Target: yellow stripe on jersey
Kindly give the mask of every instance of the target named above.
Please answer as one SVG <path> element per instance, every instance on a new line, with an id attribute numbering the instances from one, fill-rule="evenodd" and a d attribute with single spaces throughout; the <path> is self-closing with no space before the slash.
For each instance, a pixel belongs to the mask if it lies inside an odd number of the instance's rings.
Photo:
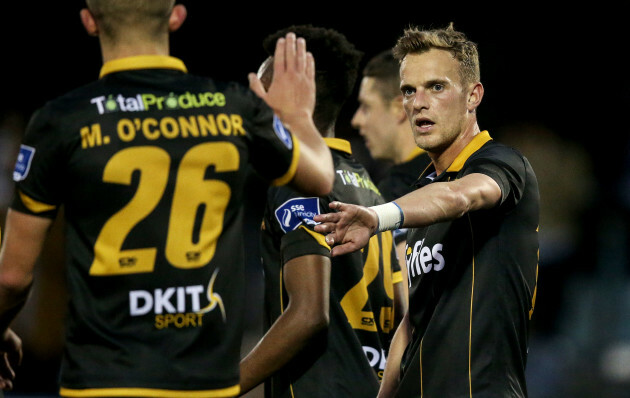
<path id="1" fill-rule="evenodd" d="M 460 171 L 468 158 L 479 149 L 488 141 L 492 140 L 488 132 L 484 130 L 475 136 L 466 146 L 459 154 L 452 163 L 447 169 L 448 172 L 456 172 Z"/>
<path id="2" fill-rule="evenodd" d="M 400 283 L 403 281 L 402 271 L 397 271 L 392 273 L 392 282 L 393 284 Z"/>
<path id="3" fill-rule="evenodd" d="M 179 70 L 183 72 L 187 72 L 187 69 L 184 63 L 179 59 L 174 57 L 162 55 L 140 55 L 138 56 L 134 56 L 116 59 L 106 62 L 102 67 L 100 73 L 99 78 L 111 73 L 129 70 L 148 69 L 170 69 Z"/>
<path id="4" fill-rule="evenodd" d="M 18 191 L 19 196 L 23 204 L 31 211 L 35 213 L 41 213 L 46 211 L 50 211 L 56 209 L 56 206 L 44 203 L 31 198 L 22 192 Z"/>
<path id="5" fill-rule="evenodd" d="M 309 229 L 302 225 L 298 228 L 304 229 L 307 232 L 312 236 L 313 236 L 318 243 L 329 250 L 331 250 L 330 246 L 326 243 L 324 235 L 320 234 Z"/>
<path id="6" fill-rule="evenodd" d="M 415 147 L 410 153 L 407 157 L 403 162 L 407 162 L 410 161 L 416 157 L 426 152 L 426 151 L 418 147 Z"/>
<path id="7" fill-rule="evenodd" d="M 300 153 L 299 140 L 293 137 L 293 146 L 294 144 L 293 157 L 290 166 L 286 173 L 282 176 L 272 181 L 272 186 L 282 186 L 288 184 L 292 180 L 295 175 L 297 169 Z"/>
<path id="8" fill-rule="evenodd" d="M 469 333 L 469 344 L 468 367 L 469 389 L 469 396 L 472 398 L 472 373 L 471 369 L 472 357 L 472 339 L 473 317 L 474 290 L 475 288 L 475 257 L 474 253 L 475 243 L 471 218 L 469 213 L 468 216 L 468 221 L 471 231 L 471 240 L 473 248 L 472 263 L 472 280 L 471 284 L 470 305 Z"/>
<path id="9" fill-rule="evenodd" d="M 63 397 L 143 397 L 169 398 L 227 398 L 236 397 L 240 392 L 240 384 L 223 389 L 209 390 L 171 390 L 143 388 L 101 388 L 79 389 L 60 388 L 60 395 Z"/>

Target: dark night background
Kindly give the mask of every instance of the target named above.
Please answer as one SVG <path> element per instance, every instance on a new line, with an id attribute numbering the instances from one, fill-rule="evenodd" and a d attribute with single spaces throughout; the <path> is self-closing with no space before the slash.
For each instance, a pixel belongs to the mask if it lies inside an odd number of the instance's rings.
<path id="1" fill-rule="evenodd" d="M 265 36 L 289 25 L 306 23 L 338 29 L 365 54 L 365 60 L 393 44 L 407 26 L 444 27 L 450 22 L 479 45 L 481 74 L 486 93 L 478 112 L 481 130 L 488 129 L 493 137 L 504 138 L 538 162 L 537 175 L 550 194 L 542 199 L 551 217 L 541 223 L 541 271 L 528 374 L 531 398 L 630 397 L 630 269 L 627 250 L 630 201 L 630 177 L 627 171 L 628 133 L 626 118 L 630 89 L 626 56 L 629 38 L 620 7 L 597 3 L 559 7 L 551 3 L 503 2 L 488 6 L 395 1 L 370 4 L 363 2 L 275 2 L 252 6 L 239 1 L 225 2 L 184 0 L 189 16 L 180 30 L 171 36 L 171 54 L 184 60 L 191 73 L 247 83 L 247 72 L 254 72 L 266 56 L 260 43 Z M 14 161 L 4 148 L 3 134 L 20 135 L 30 114 L 45 102 L 98 77 L 101 62 L 98 39 L 87 36 L 78 18 L 83 1 L 14 2 L 3 5 L 0 37 L 2 60 L 0 114 L 0 158 L 2 167 L 9 168 Z M 55 327 L 60 325 L 62 314 L 55 312 L 64 296 L 49 285 L 33 296 L 46 303 L 26 308 L 14 326 L 24 337 L 28 355 L 12 396 L 56 393 L 56 372 L 61 334 Z M 371 160 L 349 121 L 357 105 L 355 96 L 348 103 L 338 124 L 338 136 L 350 139 L 357 157 L 364 161 L 376 179 L 387 166 Z M 42 257 L 42 281 L 62 281 L 63 266 L 58 264 L 60 241 L 52 237 Z M 260 294 L 258 270 L 252 270 L 252 293 Z M 567 208 L 575 208 L 568 219 L 550 220 Z M 252 312 L 250 322 L 255 340 L 259 316 Z M 545 234 L 545 225 L 553 225 L 559 232 Z M 2 227 L 7 202 L 0 203 Z M 40 314 L 45 321 L 30 319 L 28 314 Z M 6 196 L 10 185 L 0 186 Z"/>

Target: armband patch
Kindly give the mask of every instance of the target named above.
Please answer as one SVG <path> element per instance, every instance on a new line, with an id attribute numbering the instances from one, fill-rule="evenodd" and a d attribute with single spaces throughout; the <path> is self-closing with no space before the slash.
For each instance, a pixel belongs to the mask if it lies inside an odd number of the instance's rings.
<path id="1" fill-rule="evenodd" d="M 275 216 L 280 226 L 285 233 L 292 231 L 302 224 L 311 225 L 315 225 L 320 224 L 312 219 L 314 216 L 320 214 L 319 205 L 319 198 L 313 197 L 311 198 L 295 198 L 287 201 L 275 210 Z"/>
<path id="2" fill-rule="evenodd" d="M 13 181 L 18 182 L 24 180 L 27 176 L 29 172 L 32 160 L 34 156 L 35 152 L 35 148 L 22 144 L 19 151 L 13 174 Z"/>
<path id="3" fill-rule="evenodd" d="M 278 137 L 284 144 L 290 151 L 293 147 L 293 142 L 292 137 L 288 130 L 284 126 L 279 118 L 274 113 L 273 120 L 273 128 L 275 132 Z"/>

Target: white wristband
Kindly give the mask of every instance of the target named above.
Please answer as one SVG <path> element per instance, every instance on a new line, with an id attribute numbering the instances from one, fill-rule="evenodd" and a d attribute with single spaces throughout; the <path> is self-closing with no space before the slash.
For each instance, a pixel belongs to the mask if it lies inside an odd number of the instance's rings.
<path id="1" fill-rule="evenodd" d="M 368 207 L 376 212 L 378 219 L 378 224 L 376 232 L 380 232 L 388 230 L 394 230 L 399 228 L 403 225 L 404 219 L 404 215 L 402 210 L 399 205 L 394 202 L 390 202 L 385 204 L 374 206 Z"/>

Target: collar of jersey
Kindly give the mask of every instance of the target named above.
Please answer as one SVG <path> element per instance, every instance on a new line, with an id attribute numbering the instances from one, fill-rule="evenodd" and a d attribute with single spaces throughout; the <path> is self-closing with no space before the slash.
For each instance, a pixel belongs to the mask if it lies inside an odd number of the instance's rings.
<path id="1" fill-rule="evenodd" d="M 420 155 L 426 152 L 422 149 L 416 146 L 404 161 L 403 163 L 409 162 L 410 161 Z"/>
<path id="2" fill-rule="evenodd" d="M 330 138 L 324 137 L 324 140 L 326 144 L 329 148 L 334 149 L 351 154 L 352 154 L 350 142 L 346 140 L 337 138 Z"/>
<path id="3" fill-rule="evenodd" d="M 170 69 L 179 70 L 186 73 L 187 69 L 184 63 L 179 59 L 174 57 L 163 55 L 137 55 L 139 56 L 134 56 L 116 59 L 106 62 L 102 67 L 100 73 L 100 78 L 108 74 L 123 71 L 143 69 Z"/>
<path id="4" fill-rule="evenodd" d="M 458 155 L 455 159 L 447 169 L 446 172 L 457 172 L 461 170 L 464 164 L 469 157 L 483 146 L 484 144 L 492 139 L 490 136 L 488 131 L 484 130 L 475 136 Z"/>

